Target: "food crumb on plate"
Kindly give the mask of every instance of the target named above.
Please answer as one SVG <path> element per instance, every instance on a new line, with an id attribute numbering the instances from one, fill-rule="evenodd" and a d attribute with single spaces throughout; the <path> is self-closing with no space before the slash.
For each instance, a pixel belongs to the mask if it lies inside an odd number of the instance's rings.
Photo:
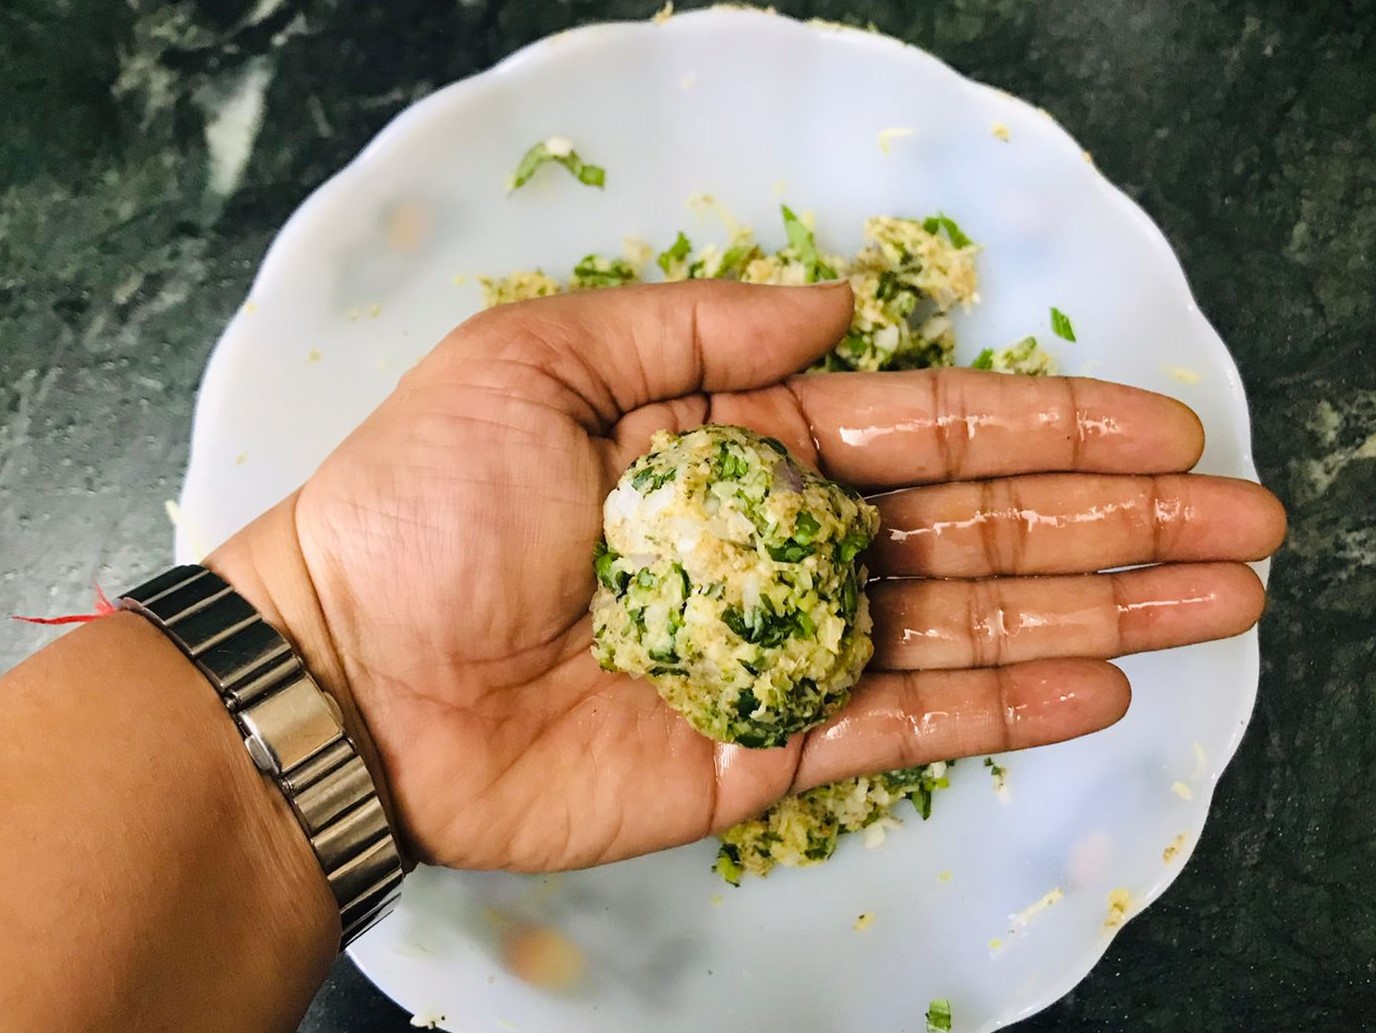
<path id="1" fill-rule="evenodd" d="M 937 874 L 938 881 L 944 883 L 949 883 L 953 877 L 953 873 L 949 870 L 943 870 Z"/>
<path id="2" fill-rule="evenodd" d="M 655 250 L 649 242 L 635 235 L 625 235 L 623 239 L 622 253 L 625 260 L 638 270 L 649 263 L 654 258 Z"/>
<path id="3" fill-rule="evenodd" d="M 927 1033 L 951 1033 L 953 1017 L 950 1000 L 946 998 L 940 998 L 931 1000 L 925 1015 Z"/>
<path id="4" fill-rule="evenodd" d="M 307 354 L 307 361 L 313 363 L 318 362 L 322 359 L 322 354 L 318 348 L 311 348 Z"/>
<path id="5" fill-rule="evenodd" d="M 1003 945 L 1002 939 L 998 937 L 993 937 L 988 942 L 988 947 L 991 952 L 997 952 L 1001 950 Z"/>
<path id="6" fill-rule="evenodd" d="M 382 311 L 382 306 L 378 303 L 374 302 L 370 307 L 368 311 L 369 318 L 376 318 L 380 316 Z"/>
<path id="7" fill-rule="evenodd" d="M 704 192 L 699 192 L 688 195 L 686 206 L 694 210 L 700 220 L 710 214 L 716 216 L 726 230 L 733 235 L 744 235 L 750 233 L 750 229 L 742 224 L 714 195 Z"/>
<path id="8" fill-rule="evenodd" d="M 712 906 L 717 907 L 721 906 L 724 900 L 724 899 L 721 893 L 714 893 L 709 900 Z"/>
<path id="9" fill-rule="evenodd" d="M 653 24 L 660 25 L 665 23 L 674 15 L 674 4 L 672 0 L 668 0 L 662 7 L 652 15 L 650 20 Z"/>
<path id="10" fill-rule="evenodd" d="M 452 278 L 452 282 L 454 286 L 463 286 L 467 281 L 466 275 L 462 273 L 456 273 Z"/>
<path id="11" fill-rule="evenodd" d="M 1132 902 L 1131 892 L 1120 887 L 1111 891 L 1108 896 L 1109 909 L 1103 925 L 1107 929 L 1116 929 L 1126 921 Z"/>
<path id="12" fill-rule="evenodd" d="M 1162 859 L 1164 864 L 1171 864 L 1179 855 L 1183 849 L 1187 839 L 1186 834 L 1183 833 L 1176 836 L 1171 842 L 1162 852 Z"/>
<path id="13" fill-rule="evenodd" d="M 252 299 L 248 299 L 243 304 L 242 309 L 245 314 L 252 314 L 256 312 L 258 308 L 257 302 Z"/>
<path id="14" fill-rule="evenodd" d="M 479 277 L 485 307 L 533 298 L 550 296 L 561 292 L 562 288 L 558 282 L 537 269 L 529 271 L 516 271 L 504 277 L 493 278 L 484 276 Z"/>
<path id="15" fill-rule="evenodd" d="M 865 827 L 862 831 L 862 842 L 866 849 L 877 849 L 884 844 L 889 830 L 901 827 L 901 822 L 895 818 L 886 816 L 878 819 L 872 824 Z"/>
<path id="16" fill-rule="evenodd" d="M 1193 781 L 1200 779 L 1207 773 L 1208 765 L 1208 758 L 1204 746 L 1199 742 L 1195 740 L 1192 744 L 1195 760 L 1195 766 L 1189 778 Z"/>
<path id="17" fill-rule="evenodd" d="M 876 136 L 876 143 L 881 154 L 887 155 L 891 153 L 892 142 L 898 139 L 913 136 L 915 131 L 909 127 L 888 127 L 880 130 Z"/>
<path id="18" fill-rule="evenodd" d="M 601 166 L 586 162 L 574 149 L 572 141 L 566 137 L 555 135 L 533 145 L 522 156 L 513 174 L 508 178 L 507 187 L 509 193 L 518 189 L 531 180 L 543 165 L 551 163 L 560 164 L 583 185 L 603 189 L 606 181 L 606 170 Z"/>
<path id="19" fill-rule="evenodd" d="M 779 801 L 761 818 L 736 825 L 720 835 L 722 845 L 714 869 L 727 881 L 738 885 L 742 874 L 766 875 L 777 863 L 795 867 L 824 862 L 834 852 L 840 836 L 864 829 L 885 817 L 897 824 L 890 814 L 892 808 L 907 798 L 924 821 L 930 815 L 933 793 L 949 785 L 944 762 L 925 767 L 898 771 L 825 785 Z"/>
<path id="20" fill-rule="evenodd" d="M 1004 142 L 1009 142 L 1011 138 L 1011 131 L 1007 124 L 1000 121 L 995 121 L 991 127 L 991 134 L 997 139 Z"/>
<path id="21" fill-rule="evenodd" d="M 1202 375 L 1191 369 L 1176 365 L 1166 365 L 1161 368 L 1169 376 L 1187 385 L 1196 385 L 1202 380 Z"/>
<path id="22" fill-rule="evenodd" d="M 434 1012 L 422 1012 L 412 1016 L 410 1020 L 410 1025 L 417 1028 L 434 1029 L 445 1020 L 445 1015 Z"/>
<path id="23" fill-rule="evenodd" d="M 864 931 L 873 923 L 875 916 L 873 912 L 864 912 L 857 916 L 853 924 L 854 931 Z"/>
<path id="24" fill-rule="evenodd" d="M 1171 791 L 1176 795 L 1182 799 L 1188 801 L 1193 799 L 1193 792 L 1189 785 L 1182 781 L 1175 781 L 1171 787 Z"/>
<path id="25" fill-rule="evenodd" d="M 1064 892 L 1059 886 L 1049 891 L 1042 897 L 1021 911 L 1012 916 L 1013 926 L 1010 932 L 1015 932 L 1019 929 L 1026 927 L 1035 916 L 1064 899 Z"/>
<path id="26" fill-rule="evenodd" d="M 495 1020 L 498 1027 L 505 1030 L 517 1030 L 520 1028 L 518 1024 L 509 1019 L 499 1017 Z"/>
<path id="27" fill-rule="evenodd" d="M 247 459 L 247 453 L 240 453 L 235 456 L 234 461 L 235 465 L 243 465 Z"/>
<path id="28" fill-rule="evenodd" d="M 1002 797 L 1006 795 L 1007 768 L 999 764 L 991 757 L 986 757 L 983 762 L 985 767 L 990 770 L 994 791 Z"/>

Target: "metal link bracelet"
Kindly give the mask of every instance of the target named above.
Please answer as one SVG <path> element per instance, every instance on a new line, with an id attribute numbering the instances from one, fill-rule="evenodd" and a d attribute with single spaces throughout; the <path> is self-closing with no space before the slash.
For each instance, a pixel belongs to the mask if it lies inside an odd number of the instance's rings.
<path id="1" fill-rule="evenodd" d="M 211 682 L 238 726 L 254 764 L 274 780 L 290 804 L 326 876 L 341 912 L 341 949 L 391 911 L 399 895 L 403 874 L 402 862 L 370 774 L 344 729 L 338 704 L 319 688 L 287 641 L 220 577 L 202 566 L 178 566 L 122 596 L 121 607 L 141 614 L 168 636 Z"/>

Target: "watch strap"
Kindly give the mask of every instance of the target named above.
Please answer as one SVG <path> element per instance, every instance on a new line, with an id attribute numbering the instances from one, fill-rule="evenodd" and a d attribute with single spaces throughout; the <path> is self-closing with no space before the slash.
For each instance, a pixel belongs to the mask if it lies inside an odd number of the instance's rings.
<path id="1" fill-rule="evenodd" d="M 195 564 L 176 567 L 121 596 L 121 607 L 141 614 L 161 630 L 200 670 L 216 690 L 238 726 L 254 764 L 277 783 L 308 838 L 338 904 L 342 927 L 341 946 L 346 946 L 392 910 L 400 893 L 404 867 L 371 776 L 345 730 L 337 703 L 318 686 L 286 639 L 260 616 L 254 607 L 214 572 Z"/>

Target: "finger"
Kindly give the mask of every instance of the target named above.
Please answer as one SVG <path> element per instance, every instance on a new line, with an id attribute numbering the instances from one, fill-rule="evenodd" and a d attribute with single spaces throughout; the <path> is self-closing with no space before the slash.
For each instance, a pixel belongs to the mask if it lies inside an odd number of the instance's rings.
<path id="1" fill-rule="evenodd" d="M 1262 612 L 1265 593 L 1257 576 L 1243 564 L 1188 564 L 1145 568 L 1120 573 L 1043 578 L 1000 578 L 972 581 L 912 579 L 876 582 L 868 590 L 874 622 L 875 655 L 870 669 L 925 670 L 988 667 L 1057 657 L 1108 658 L 1234 636 L 1253 626 Z"/>
<path id="2" fill-rule="evenodd" d="M 1241 561 L 1259 560 L 1277 549 L 1285 532 L 1285 512 L 1272 493 L 1254 482 L 1196 475 L 1129 477 L 1055 474 L 970 483 L 956 483 L 898 491 L 874 500 L 881 512 L 881 529 L 871 550 L 870 571 L 881 576 L 982 577 L 994 574 L 1087 573 L 1108 568 L 1162 562 Z"/>
<path id="3" fill-rule="evenodd" d="M 938 481 L 977 479 L 1031 472 L 1074 471 L 1110 473 L 1159 473 L 1188 471 L 1199 459 L 1203 446 L 1203 427 L 1192 409 L 1169 397 L 1117 384 L 1078 378 L 1030 378 L 948 369 L 797 377 L 788 382 L 818 445 L 823 465 L 831 477 L 853 484 L 886 487 Z"/>
<path id="4" fill-rule="evenodd" d="M 524 377 L 550 376 L 588 406 L 599 433 L 624 414 L 650 403 L 702 391 L 740 391 L 763 387 L 805 368 L 834 345 L 849 325 L 853 304 L 848 282 L 838 281 L 802 287 L 780 287 L 703 280 L 570 293 L 492 308 L 467 321 L 445 344 L 448 356 L 469 364 L 481 357 L 500 382 L 503 365 L 514 365 Z"/>
<path id="5" fill-rule="evenodd" d="M 1126 677 L 1114 666 L 1095 660 L 1065 659 L 986 669 L 913 673 L 883 672 L 865 676 L 852 702 L 831 721 L 808 734 L 803 746 L 793 792 L 844 778 L 919 765 L 947 759 L 1001 752 L 1061 741 L 1105 728 L 1120 719 L 1127 709 L 1131 693 Z"/>

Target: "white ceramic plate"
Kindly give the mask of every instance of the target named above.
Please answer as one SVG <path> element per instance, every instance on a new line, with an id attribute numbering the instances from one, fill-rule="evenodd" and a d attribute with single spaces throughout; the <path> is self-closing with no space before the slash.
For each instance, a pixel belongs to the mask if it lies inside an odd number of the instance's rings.
<path id="1" fill-rule="evenodd" d="M 839 252 L 855 248 L 866 215 L 949 213 L 982 245 L 982 305 L 958 323 L 962 360 L 1035 331 L 1059 353 L 1064 368 L 1172 393 L 1196 407 L 1208 427 L 1206 471 L 1252 477 L 1245 398 L 1230 356 L 1197 309 L 1168 243 L 1144 214 L 1099 175 L 1077 144 L 1042 111 L 962 77 L 929 55 L 885 37 L 750 12 L 710 10 L 655 24 L 603 25 L 554 36 L 410 108 L 293 216 L 267 255 L 250 297 L 215 350 L 201 392 L 176 550 L 192 559 L 289 491 L 386 395 L 403 369 L 480 304 L 473 274 L 540 265 L 563 272 L 590 249 L 616 253 L 626 232 L 664 246 L 683 227 L 699 241 L 725 236 L 713 219 L 684 206 L 690 194 L 708 190 L 772 246 L 780 244 L 779 199 L 815 213 L 822 241 Z M 598 1031 L 920 1031 L 929 998 L 950 997 L 959 1031 L 991 1030 L 1038 1010 L 1069 990 L 1106 950 L 1110 892 L 1127 890 L 1133 914 L 1158 896 L 1180 870 L 1200 832 L 1215 783 L 1248 721 L 1258 679 L 1255 636 L 1127 660 L 1137 696 L 1126 720 L 1100 736 L 1008 757 L 1008 790 L 997 796 L 978 760 L 960 765 L 927 824 L 911 817 L 875 851 L 853 836 L 822 869 L 783 871 L 733 890 L 711 875 L 711 841 L 598 870 L 545 879 L 421 870 L 408 883 L 398 912 L 352 948 L 357 963 L 389 996 L 453 1030 Z M 498 961 L 503 928 L 525 921 L 548 924 L 577 943 L 588 959 L 588 980 L 575 994 L 546 993 L 518 981 Z M 606 192 L 583 188 L 556 168 L 509 197 L 504 183 L 526 146 L 557 133 L 608 169 Z M 1079 343 L 1057 341 L 1047 326 L 1051 304 L 1072 315 Z M 1065 897 L 1040 913 L 1015 917 L 1056 887 Z M 880 130 L 908 128 L 882 153 Z M 862 911 L 875 915 L 867 930 L 851 927 Z"/>

